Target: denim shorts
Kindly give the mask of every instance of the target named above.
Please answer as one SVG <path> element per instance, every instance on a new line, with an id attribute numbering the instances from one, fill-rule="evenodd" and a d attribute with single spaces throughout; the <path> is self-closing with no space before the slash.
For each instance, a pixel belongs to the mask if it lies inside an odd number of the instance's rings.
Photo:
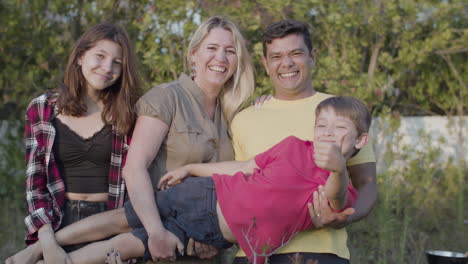
<path id="1" fill-rule="evenodd" d="M 166 190 L 155 192 L 155 198 L 161 219 L 165 228 L 177 236 L 186 247 L 189 239 L 192 238 L 196 241 L 222 249 L 231 247 L 233 244 L 225 240 L 220 230 L 217 217 L 216 206 L 217 201 L 214 183 L 211 177 L 190 177 L 183 182 Z M 144 243 L 145 247 L 145 258 L 150 260 L 151 256 L 148 249 L 148 235 L 145 230 L 129 200 L 124 204 L 126 217 L 130 226 L 134 229 L 132 233 Z"/>
<path id="2" fill-rule="evenodd" d="M 107 211 L 107 202 L 94 202 L 78 200 L 66 200 L 64 212 L 64 216 L 61 224 L 60 229 L 80 220 L 92 215 Z M 66 252 L 71 252 L 83 247 L 89 243 L 83 243 L 81 244 L 67 246 L 63 247 Z"/>

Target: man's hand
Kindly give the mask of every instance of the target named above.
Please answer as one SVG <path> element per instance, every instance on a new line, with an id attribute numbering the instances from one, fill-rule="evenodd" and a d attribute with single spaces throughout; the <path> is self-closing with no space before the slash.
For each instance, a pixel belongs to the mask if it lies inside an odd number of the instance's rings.
<path id="1" fill-rule="evenodd" d="M 210 259 L 217 255 L 218 253 L 218 249 L 210 245 L 205 244 L 195 241 L 191 238 L 190 239 L 187 246 L 187 255 L 192 256 L 196 256 L 201 259 Z"/>
<path id="2" fill-rule="evenodd" d="M 340 146 L 334 142 L 318 141 L 314 143 L 314 159 L 317 166 L 325 170 L 332 172 L 340 173 L 346 169 L 346 161 L 343 155 L 342 155 Z"/>
<path id="3" fill-rule="evenodd" d="M 167 172 L 159 181 L 158 185 L 158 189 L 163 190 L 167 189 L 170 187 L 180 183 L 186 178 L 189 176 L 189 172 L 187 168 L 184 166 L 177 169 Z"/>
<path id="4" fill-rule="evenodd" d="M 165 229 L 161 232 L 153 234 L 149 234 L 148 241 L 148 247 L 152 257 L 153 261 L 165 260 L 174 261 L 176 260 L 175 252 L 176 248 L 178 250 L 180 255 L 184 255 L 184 246 L 177 236 Z"/>
<path id="5" fill-rule="evenodd" d="M 309 213 L 315 228 L 319 229 L 320 228 L 325 227 L 342 228 L 346 226 L 350 221 L 349 216 L 353 215 L 355 211 L 353 208 L 348 208 L 343 211 L 339 212 L 334 211 L 330 206 L 326 197 L 322 186 L 319 186 L 318 191 L 314 191 L 313 196 L 313 204 L 308 203 Z"/>

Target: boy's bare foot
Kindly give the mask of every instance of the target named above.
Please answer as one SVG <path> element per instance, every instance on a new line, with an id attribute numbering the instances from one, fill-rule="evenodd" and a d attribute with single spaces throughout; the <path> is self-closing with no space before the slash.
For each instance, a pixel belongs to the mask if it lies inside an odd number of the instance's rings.
<path id="1" fill-rule="evenodd" d="M 35 264 L 41 257 L 41 249 L 39 244 L 38 242 L 36 243 L 31 245 L 27 247 L 13 256 L 9 257 L 5 262 L 7 264 Z"/>

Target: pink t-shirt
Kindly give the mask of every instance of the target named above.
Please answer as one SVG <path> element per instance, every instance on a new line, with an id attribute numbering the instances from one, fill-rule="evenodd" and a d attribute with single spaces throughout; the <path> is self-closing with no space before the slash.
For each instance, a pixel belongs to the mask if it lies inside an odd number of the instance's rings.
<path id="1" fill-rule="evenodd" d="M 238 243 L 252 262 L 256 254 L 258 263 L 263 263 L 266 256 L 284 244 L 294 235 L 312 226 L 311 220 L 308 211 L 307 203 L 312 201 L 313 191 L 317 189 L 319 185 L 325 185 L 329 172 L 317 167 L 313 159 L 313 143 L 290 136 L 263 153 L 256 156 L 255 161 L 259 169 L 255 169 L 252 175 L 248 176 L 239 171 L 234 176 L 214 174 L 213 178 L 216 188 L 217 197 L 223 214 Z M 352 206 L 357 198 L 357 191 L 349 184 L 346 207 Z"/>

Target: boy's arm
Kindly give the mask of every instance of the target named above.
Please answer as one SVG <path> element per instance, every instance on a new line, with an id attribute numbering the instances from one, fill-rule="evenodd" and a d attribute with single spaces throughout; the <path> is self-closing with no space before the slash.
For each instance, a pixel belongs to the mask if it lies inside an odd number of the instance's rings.
<path id="1" fill-rule="evenodd" d="M 348 173 L 346 167 L 346 161 L 341 152 L 340 148 L 336 143 L 328 142 L 316 142 L 314 145 L 314 158 L 317 165 L 318 166 L 323 169 L 331 172 L 326 182 L 324 190 L 326 197 L 330 203 L 331 207 L 335 210 L 341 210 L 346 203 L 347 187 L 349 183 Z"/>
<path id="2" fill-rule="evenodd" d="M 251 174 L 255 168 L 259 168 L 253 159 L 246 161 L 230 161 L 214 163 L 207 163 L 189 164 L 167 173 L 161 178 L 158 184 L 158 189 L 166 189 L 171 186 L 178 184 L 186 178 L 190 176 L 211 177 L 214 173 L 221 174 L 225 174 L 232 175 L 238 172 L 242 172 L 245 174 Z"/>
<path id="3" fill-rule="evenodd" d="M 225 174 L 232 175 L 238 172 L 242 172 L 245 174 L 251 174 L 255 168 L 259 168 L 258 167 L 253 159 L 246 161 L 229 161 L 213 163 L 209 163 L 191 164 L 185 166 L 190 174 L 194 176 L 200 176 L 204 177 L 211 176 L 216 173 L 217 174 Z"/>
<path id="4" fill-rule="evenodd" d="M 370 162 L 368 163 L 358 164 L 347 167 L 353 185 L 358 192 L 358 197 L 353 208 L 349 208 L 341 212 L 334 212 L 330 207 L 324 193 L 323 188 L 321 190 L 314 192 L 314 198 L 313 205 L 309 203 L 309 212 L 315 227 L 320 228 L 326 226 L 336 228 L 342 228 L 367 216 L 375 205 L 377 198 L 376 167 L 375 162 Z"/>
<path id="5" fill-rule="evenodd" d="M 329 177 L 326 182 L 324 190 L 325 195 L 329 202 L 332 209 L 335 210 L 342 210 L 346 203 L 347 197 L 347 187 L 349 183 L 348 174 L 346 168 L 340 172 L 332 171 Z"/>

